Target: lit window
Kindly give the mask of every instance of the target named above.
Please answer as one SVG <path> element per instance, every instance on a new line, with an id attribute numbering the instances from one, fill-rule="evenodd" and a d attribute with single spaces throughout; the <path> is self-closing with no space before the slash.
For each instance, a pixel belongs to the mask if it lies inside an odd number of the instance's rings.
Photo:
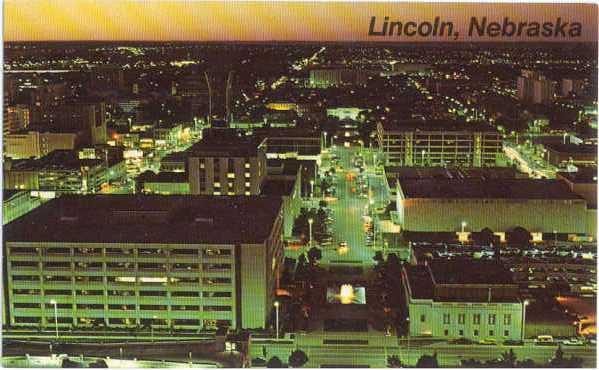
<path id="1" fill-rule="evenodd" d="M 473 324 L 477 324 L 476 325 L 480 324 L 481 315 L 479 314 L 474 314 L 473 317 Z"/>
<path id="2" fill-rule="evenodd" d="M 235 174 L 233 173 L 228 173 L 227 176 L 229 178 L 235 178 Z"/>
<path id="3" fill-rule="evenodd" d="M 495 325 L 496 321 L 496 315 L 494 314 L 490 314 L 488 318 L 488 324 L 491 325 Z"/>
<path id="4" fill-rule="evenodd" d="M 247 196 L 250 196 L 252 194 L 248 191 L 247 190 L 244 194 Z"/>
<path id="5" fill-rule="evenodd" d="M 245 168 L 249 169 L 250 167 L 250 163 L 245 163 Z"/>
<path id="6" fill-rule="evenodd" d="M 220 182 L 214 182 L 214 187 L 220 187 L 221 186 Z"/>
<path id="7" fill-rule="evenodd" d="M 250 187 L 251 186 L 250 182 L 245 182 L 245 186 L 248 187 Z"/>
<path id="8" fill-rule="evenodd" d="M 247 178 L 249 178 L 251 176 L 250 173 L 247 172 L 243 175 Z"/>

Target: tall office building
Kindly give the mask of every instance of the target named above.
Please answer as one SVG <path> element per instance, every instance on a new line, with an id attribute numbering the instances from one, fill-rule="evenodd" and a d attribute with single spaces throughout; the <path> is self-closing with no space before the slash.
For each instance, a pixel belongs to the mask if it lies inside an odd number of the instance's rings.
<path id="1" fill-rule="evenodd" d="M 236 197 L 100 195 L 96 196 L 63 196 L 47 203 L 7 225 L 4 234 L 4 303 L 9 327 L 53 327 L 55 318 L 52 302 L 56 303 L 56 320 L 60 328 L 129 328 L 150 327 L 164 329 L 214 329 L 220 326 L 249 329 L 266 328 L 271 312 L 283 259 L 281 228 L 283 221 L 281 197 Z"/>
<path id="2" fill-rule="evenodd" d="M 62 105 L 53 110 L 50 120 L 51 127 L 65 129 L 84 130 L 86 134 L 86 141 L 93 145 L 98 144 L 105 144 L 107 140 L 106 107 L 104 102 L 70 102 Z"/>
<path id="3" fill-rule="evenodd" d="M 232 89 L 234 77 L 234 71 L 220 71 L 212 70 L 205 72 L 205 78 L 208 90 L 209 97 L 208 116 L 208 122 L 211 126 L 213 122 L 223 121 L 228 125 L 231 119 L 232 110 L 231 109 Z"/>

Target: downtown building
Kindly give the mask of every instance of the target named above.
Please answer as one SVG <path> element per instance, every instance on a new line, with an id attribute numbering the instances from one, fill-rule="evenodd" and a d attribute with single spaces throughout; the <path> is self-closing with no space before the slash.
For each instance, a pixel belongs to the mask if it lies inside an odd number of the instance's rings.
<path id="1" fill-rule="evenodd" d="M 519 227 L 525 229 L 531 233 L 533 243 L 548 239 L 553 240 L 557 234 L 571 240 L 595 238 L 597 217 L 596 210 L 580 195 L 572 191 L 566 182 L 561 180 L 551 180 L 508 178 L 426 178 L 400 180 L 396 182 L 397 192 L 397 211 L 395 222 L 400 225 L 402 232 L 425 235 L 429 233 L 453 233 L 458 235 L 460 241 L 467 241 L 473 232 L 479 232 L 488 227 L 505 242 L 506 234 Z"/>
<path id="2" fill-rule="evenodd" d="M 418 265 L 404 265 L 401 270 L 409 317 L 409 334 L 416 337 L 429 336 L 450 339 L 464 338 L 476 341 L 491 339 L 501 342 L 507 340 L 521 340 L 524 329 L 525 305 L 520 299 L 518 285 L 513 283 L 510 273 L 502 266 L 493 262 L 484 262 L 434 261 L 430 264 Z"/>
<path id="3" fill-rule="evenodd" d="M 539 104 L 548 104 L 552 102 L 554 98 L 556 82 L 547 79 L 537 71 L 523 70 L 522 69 L 521 74 L 517 79 L 517 96 L 520 101 L 528 103 Z"/>
<path id="4" fill-rule="evenodd" d="M 461 123 L 449 121 L 426 121 L 410 120 L 411 121 L 388 122 L 381 122 L 377 124 L 377 138 L 379 147 L 386 159 L 386 165 L 411 167 L 416 166 L 428 167 L 443 166 L 478 167 L 492 167 L 503 164 L 503 155 L 501 135 L 492 126 L 478 123 Z"/>
<path id="5" fill-rule="evenodd" d="M 48 202 L 22 217 L 6 225 L 4 237 L 4 309 L 6 326 L 45 328 L 54 326 L 54 303 L 59 328 L 96 329 L 100 327 L 128 329 L 142 328 L 206 330 L 224 326 L 248 329 L 266 328 L 272 308 L 274 294 L 283 260 L 281 229 L 283 221 L 281 197 L 228 197 L 111 195 L 107 196 L 64 196 Z"/>
<path id="6" fill-rule="evenodd" d="M 247 196 L 260 194 L 260 187 L 266 175 L 266 155 L 256 140 L 250 140 L 237 139 L 229 141 L 205 139 L 193 145 L 188 151 L 188 162 L 189 188 L 191 194 L 208 195 L 243 195 Z"/>

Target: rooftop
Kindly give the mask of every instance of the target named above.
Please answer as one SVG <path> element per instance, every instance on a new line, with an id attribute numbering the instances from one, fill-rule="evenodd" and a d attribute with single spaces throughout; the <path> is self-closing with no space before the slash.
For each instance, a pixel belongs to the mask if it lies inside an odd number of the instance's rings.
<path id="1" fill-rule="evenodd" d="M 149 170 L 147 170 L 139 175 L 135 180 L 142 183 L 148 182 L 161 183 L 184 183 L 188 182 L 188 175 L 184 172 L 163 172 L 155 173 Z"/>
<path id="2" fill-rule="evenodd" d="M 574 144 L 552 143 L 548 143 L 544 145 L 546 149 L 561 153 L 584 154 L 597 154 L 598 146 L 590 144 Z"/>
<path id="3" fill-rule="evenodd" d="M 577 184 L 597 184 L 597 168 L 593 167 L 583 168 L 582 167 L 576 172 L 558 172 L 558 176 L 563 178 L 572 183 Z"/>
<path id="4" fill-rule="evenodd" d="M 68 195 L 50 201 L 22 217 L 6 225 L 4 237 L 6 241 L 25 242 L 54 242 L 109 243 L 217 243 L 221 244 L 262 243 L 269 235 L 281 209 L 282 201 L 280 197 L 249 196 L 211 196 L 171 195 L 167 196 L 155 195 L 106 195 L 80 196 Z"/>
<path id="5" fill-rule="evenodd" d="M 463 122 L 443 120 L 430 120 L 426 121 L 422 120 L 406 120 L 402 121 L 397 121 L 381 122 L 385 131 L 397 131 L 401 132 L 410 131 L 443 131 L 466 132 L 498 132 L 495 128 L 488 124 L 481 122 Z"/>
<path id="6" fill-rule="evenodd" d="M 215 138 L 205 137 L 202 141 L 198 142 L 188 149 L 190 156 L 215 157 L 247 157 L 256 156 L 258 152 L 258 142 L 251 138 Z"/>
<path id="7" fill-rule="evenodd" d="M 262 183 L 261 190 L 261 195 L 272 196 L 288 196 L 292 194 L 294 189 L 295 181 L 294 180 L 280 179 L 267 179 Z"/>
<path id="8" fill-rule="evenodd" d="M 104 161 L 97 159 L 79 159 L 77 151 L 71 150 L 54 150 L 43 157 L 38 159 L 31 159 L 15 160 L 11 162 L 10 166 L 6 166 L 5 169 L 10 170 L 80 170 L 82 166 L 91 167 L 103 165 Z"/>
<path id="9" fill-rule="evenodd" d="M 401 190 L 406 198 L 429 198 L 452 199 L 458 198 L 465 199 L 538 199 L 571 200 L 584 199 L 578 195 L 572 192 L 564 182 L 559 180 L 535 179 L 483 179 L 477 178 L 455 179 L 428 179 L 418 179 L 400 180 Z"/>
<path id="10" fill-rule="evenodd" d="M 498 264 L 493 261 L 460 261 L 436 260 L 428 266 L 430 266 L 434 280 L 436 284 L 480 284 L 484 285 L 507 284 L 513 284 L 511 273 L 502 265 Z"/>

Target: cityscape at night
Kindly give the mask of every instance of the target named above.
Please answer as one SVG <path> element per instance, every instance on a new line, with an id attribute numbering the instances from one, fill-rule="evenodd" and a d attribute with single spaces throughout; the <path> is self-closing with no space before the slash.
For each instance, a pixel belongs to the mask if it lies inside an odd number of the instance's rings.
<path id="1" fill-rule="evenodd" d="M 471 368 L 596 367 L 597 219 L 597 42 L 537 42 L 529 41 L 415 42 L 321 41 L 314 39 L 267 41 L 260 39 L 178 41 L 85 40 L 85 35 L 42 37 L 36 27 L 17 35 L 15 20 L 4 39 L 3 98 L 2 367 L 79 368 L 83 367 L 144 368 L 424 367 Z"/>

